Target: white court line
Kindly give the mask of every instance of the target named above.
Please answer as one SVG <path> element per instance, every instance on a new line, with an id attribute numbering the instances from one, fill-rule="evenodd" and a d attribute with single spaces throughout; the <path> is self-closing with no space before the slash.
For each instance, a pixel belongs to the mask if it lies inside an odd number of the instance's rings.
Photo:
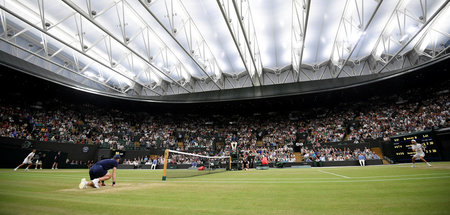
<path id="1" fill-rule="evenodd" d="M 322 170 L 317 170 L 320 172 L 329 174 L 337 176 L 344 178 L 351 178 L 343 175 L 342 175 L 330 172 Z"/>
<path id="2" fill-rule="evenodd" d="M 374 176 L 367 176 L 351 177 L 354 178 L 388 178 L 403 177 L 420 176 L 437 175 L 449 175 L 450 173 L 427 173 L 423 174 L 411 174 L 395 175 L 390 175 Z"/>
<path id="3" fill-rule="evenodd" d="M 319 177 L 303 178 L 293 177 L 291 178 L 256 178 L 258 179 L 253 178 L 249 179 L 245 178 L 241 179 L 231 178 L 233 179 L 228 179 L 226 180 L 233 181 L 238 181 L 236 182 L 243 181 L 266 181 L 275 180 L 282 181 L 303 180 L 319 180 L 336 179 L 335 177 L 331 178 Z M 450 172 L 448 173 L 438 173 L 418 174 L 413 174 L 393 175 L 372 176 L 366 176 L 350 177 L 348 178 L 355 179 L 365 179 L 386 178 L 410 177 L 419 176 L 431 176 L 440 175 L 449 176 L 450 178 Z M 185 178 L 174 178 L 170 180 L 185 180 Z M 204 180 L 206 181 L 210 181 L 210 179 L 199 179 L 198 181 Z M 126 178 L 130 178 L 132 177 L 128 177 Z"/>
<path id="4" fill-rule="evenodd" d="M 229 184 L 283 184 L 298 184 L 315 183 L 313 184 L 320 183 L 340 183 L 367 182 L 372 182 L 395 181 L 416 180 L 437 179 L 446 178 L 450 178 L 450 176 L 439 176 L 435 177 L 426 177 L 408 178 L 404 178 L 382 179 L 375 179 L 353 180 L 343 180 L 321 181 L 238 181 L 240 182 L 233 181 L 213 180 L 209 181 L 197 180 L 172 180 L 168 179 L 167 181 L 154 180 L 150 180 L 150 182 L 156 183 L 160 182 L 161 183 L 196 183 Z"/>
<path id="5" fill-rule="evenodd" d="M 364 168 L 379 167 L 387 167 L 391 166 L 395 167 L 396 166 L 409 165 L 409 166 L 413 164 L 411 163 L 398 163 L 394 164 L 384 164 L 370 165 L 364 166 Z M 331 169 L 348 168 L 361 168 L 361 166 L 357 165 L 353 166 L 335 166 L 317 167 L 310 167 L 313 169 Z M 417 163 L 419 164 L 423 164 L 425 163 L 419 162 Z"/>

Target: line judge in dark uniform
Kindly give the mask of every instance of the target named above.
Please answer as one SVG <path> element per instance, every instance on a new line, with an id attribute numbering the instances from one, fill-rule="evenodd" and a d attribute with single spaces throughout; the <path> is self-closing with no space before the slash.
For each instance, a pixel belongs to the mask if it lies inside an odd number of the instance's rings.
<path id="1" fill-rule="evenodd" d="M 58 165 L 61 155 L 61 151 L 58 151 L 57 155 L 55 155 L 54 160 L 54 162 L 52 166 L 52 169 L 58 169 Z"/>

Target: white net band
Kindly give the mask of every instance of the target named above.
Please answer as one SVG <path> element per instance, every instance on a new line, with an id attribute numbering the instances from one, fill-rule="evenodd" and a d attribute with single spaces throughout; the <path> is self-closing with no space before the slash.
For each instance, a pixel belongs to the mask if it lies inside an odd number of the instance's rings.
<path id="1" fill-rule="evenodd" d="M 230 156 L 209 156 L 201 155 L 190 153 L 183 152 L 172 150 L 167 150 L 171 153 L 175 153 L 185 155 L 196 157 L 198 157 L 210 159 L 221 159 L 230 158 Z"/>

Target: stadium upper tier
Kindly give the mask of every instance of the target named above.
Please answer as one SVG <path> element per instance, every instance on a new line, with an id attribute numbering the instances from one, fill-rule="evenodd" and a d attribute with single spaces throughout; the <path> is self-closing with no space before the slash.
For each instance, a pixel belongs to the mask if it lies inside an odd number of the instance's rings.
<path id="1" fill-rule="evenodd" d="M 448 57 L 450 24 L 449 0 L 400 0 L 396 1 L 368 0 L 222 0 L 213 1 L 193 0 L 47 0 L 24 1 L 0 1 L 0 63 L 39 77 L 77 89 L 103 95 L 144 101 L 183 102 L 216 101 L 298 94 L 352 86 L 389 77 Z"/>

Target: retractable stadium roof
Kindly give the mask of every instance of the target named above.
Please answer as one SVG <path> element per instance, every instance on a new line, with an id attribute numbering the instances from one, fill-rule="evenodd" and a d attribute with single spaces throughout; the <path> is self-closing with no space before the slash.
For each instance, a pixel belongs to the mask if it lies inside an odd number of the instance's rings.
<path id="1" fill-rule="evenodd" d="M 188 102 L 228 100 L 269 96 L 277 96 L 338 87 L 361 83 L 418 68 L 448 56 L 450 32 L 450 0 L 229 0 L 0 0 L 0 63 L 42 78 L 85 91 L 110 96 L 145 101 L 168 102 Z"/>

